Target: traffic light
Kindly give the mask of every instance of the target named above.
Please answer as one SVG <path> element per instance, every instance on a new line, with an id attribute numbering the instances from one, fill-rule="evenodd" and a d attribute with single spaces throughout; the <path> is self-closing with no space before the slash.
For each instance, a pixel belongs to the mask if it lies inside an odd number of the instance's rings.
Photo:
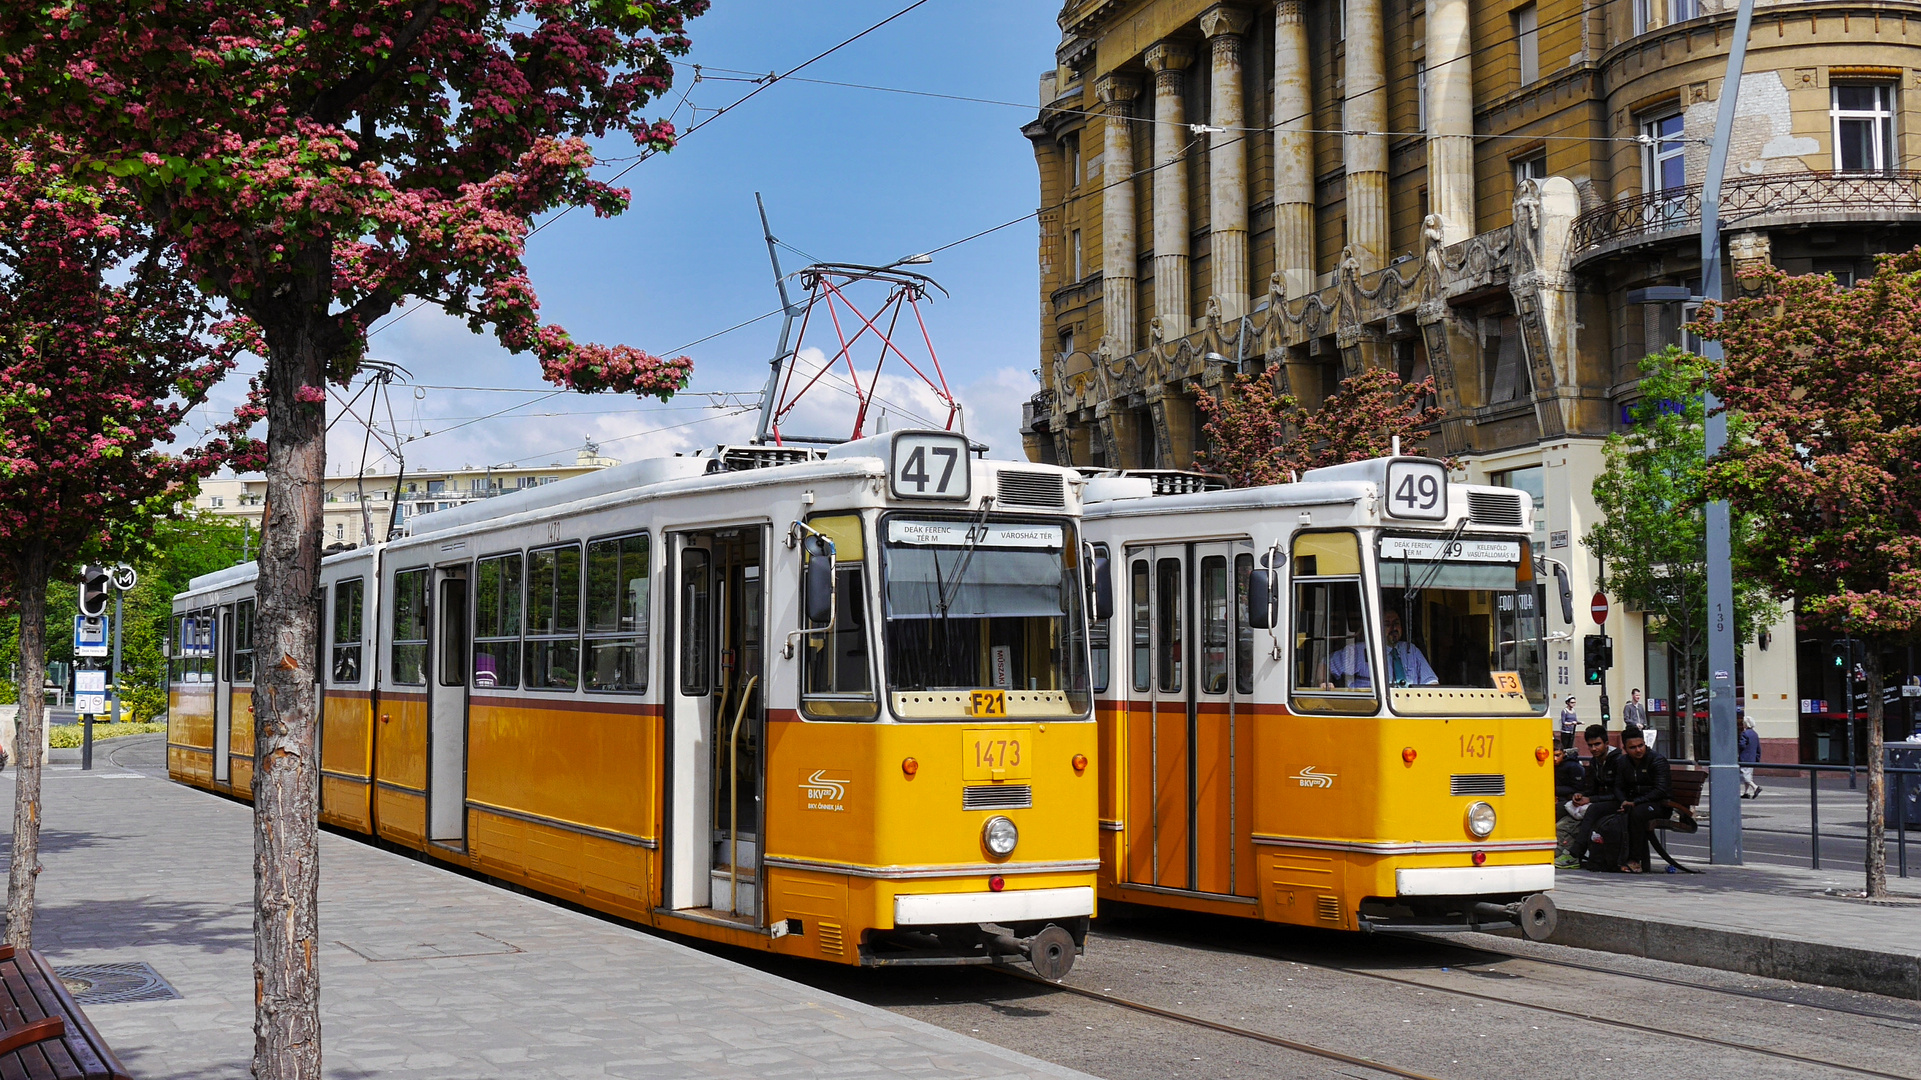
<path id="1" fill-rule="evenodd" d="M 89 617 L 101 617 L 106 611 L 110 582 L 108 571 L 102 567 L 89 565 L 83 568 L 79 590 L 78 606 L 80 614 Z"/>
<path id="2" fill-rule="evenodd" d="M 1605 671 L 1611 668 L 1613 663 L 1611 638 L 1605 635 L 1593 634 L 1584 637 L 1584 652 L 1585 684 L 1590 685 L 1603 685 Z"/>
<path id="3" fill-rule="evenodd" d="M 1831 657 L 1834 668 L 1845 670 L 1853 665 L 1860 664 L 1865 658 L 1865 650 L 1860 642 L 1854 639 L 1840 638 L 1831 642 Z"/>

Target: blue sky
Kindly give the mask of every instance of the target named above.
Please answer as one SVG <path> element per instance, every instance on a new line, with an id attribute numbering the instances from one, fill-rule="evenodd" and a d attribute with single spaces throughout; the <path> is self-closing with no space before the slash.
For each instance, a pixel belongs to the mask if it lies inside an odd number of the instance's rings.
<path id="1" fill-rule="evenodd" d="M 763 192 L 777 238 L 824 261 L 883 263 L 939 246 L 1035 210 L 1038 194 L 1031 146 L 1018 129 L 1035 115 L 1039 77 L 1052 66 L 1057 5 L 1033 0 L 935 0 L 801 72 L 800 77 L 1015 102 L 1018 108 L 783 80 L 627 175 L 633 208 L 611 221 L 574 211 L 531 238 L 528 263 L 547 319 L 565 326 L 577 339 L 628 344 L 660 354 L 778 307 L 753 198 Z M 369 354 L 403 365 L 423 390 L 400 389 L 393 398 L 410 470 L 569 459 L 588 436 L 625 461 L 748 437 L 753 417 L 726 415 L 691 397 L 661 405 L 610 396 L 562 395 L 483 422 L 465 421 L 532 399 L 532 395 L 440 389 L 448 386 L 543 387 L 534 359 L 513 356 L 435 310 L 422 309 L 376 330 Z M 968 430 L 998 457 L 1020 457 L 1020 405 L 1034 390 L 1038 325 L 1036 226 L 1031 219 L 943 253 L 925 270 L 953 294 L 923 307 L 950 385 L 966 408 Z M 910 0 L 851 0 L 806 4 L 765 0 L 715 0 L 711 12 L 691 23 L 689 64 L 754 72 L 784 71 L 907 5 Z M 772 318 L 686 350 L 696 361 L 692 392 L 760 390 L 781 320 Z M 676 120 L 681 129 L 752 90 L 750 83 L 701 79 L 682 66 L 673 92 L 649 112 L 664 116 L 687 93 Z M 329 473 L 359 469 L 363 428 L 343 416 L 330 438 Z M 851 429 L 850 398 L 824 394 L 804 425 Z M 888 395 L 912 407 L 910 387 L 889 381 Z M 807 261 L 790 249 L 781 252 L 789 271 Z M 607 155 L 632 154 L 631 145 L 613 145 Z"/>

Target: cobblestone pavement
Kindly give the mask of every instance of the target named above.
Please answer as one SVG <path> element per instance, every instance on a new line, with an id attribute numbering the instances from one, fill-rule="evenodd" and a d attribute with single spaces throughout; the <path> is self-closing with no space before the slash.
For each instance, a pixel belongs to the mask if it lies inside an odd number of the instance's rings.
<path id="1" fill-rule="evenodd" d="M 1079 1073 L 713 956 L 660 937 L 596 919 L 339 837 L 322 834 L 321 963 L 326 1074 L 329 1078 L 526 1077 L 829 1077 L 998 1078 L 1081 1077 Z M 250 808 L 157 778 L 158 737 L 134 737 L 103 751 L 92 774 L 54 764 L 46 772 L 42 866 L 34 944 L 61 965 L 148 962 L 183 996 L 177 1000 L 91 1006 L 87 1012 L 137 1077 L 245 1077 L 252 1049 L 252 848 Z M 11 794 L 11 769 L 0 789 Z"/>

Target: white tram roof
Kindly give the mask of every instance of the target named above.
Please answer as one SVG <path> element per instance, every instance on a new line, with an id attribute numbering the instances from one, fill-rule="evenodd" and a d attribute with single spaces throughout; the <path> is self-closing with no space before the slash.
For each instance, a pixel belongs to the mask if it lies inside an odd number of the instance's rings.
<path id="1" fill-rule="evenodd" d="M 775 484 L 817 483 L 826 479 L 883 477 L 896 430 L 819 450 L 786 447 L 722 447 L 685 456 L 642 459 L 549 484 L 438 511 L 411 521 L 407 536 L 323 557 L 323 564 L 365 557 L 384 546 L 406 546 L 411 539 L 524 523 L 536 515 L 577 512 L 664 494 L 664 484 L 676 495 Z M 1066 493 L 1084 483 L 1078 474 L 1058 467 L 1028 463 L 976 460 L 972 466 L 988 466 L 989 475 L 1007 470 L 1063 474 L 1063 505 L 1036 508 L 1072 511 L 1074 499 Z M 257 576 L 257 563 L 251 562 L 192 578 L 185 592 L 196 593 L 248 582 Z M 970 506 L 979 502 L 979 491 L 969 501 Z"/>
<path id="2" fill-rule="evenodd" d="M 1124 474 L 1091 477 L 1083 494 L 1086 520 L 1201 512 L 1360 504 L 1379 495 L 1385 488 L 1388 467 L 1393 461 L 1422 459 L 1384 457 L 1308 470 L 1296 482 L 1235 489 L 1220 489 L 1156 495 L 1150 479 Z M 1531 530 L 1532 500 L 1516 489 L 1450 483 L 1446 521 L 1451 525 L 1465 515 L 1474 526 L 1523 531 Z"/>

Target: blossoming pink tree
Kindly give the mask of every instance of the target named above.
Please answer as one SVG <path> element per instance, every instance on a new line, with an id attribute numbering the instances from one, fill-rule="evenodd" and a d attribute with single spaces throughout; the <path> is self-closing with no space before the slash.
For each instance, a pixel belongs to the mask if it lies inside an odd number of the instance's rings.
<path id="1" fill-rule="evenodd" d="M 82 557 L 106 557 L 124 546 L 119 538 L 191 498 L 191 486 L 239 447 L 224 438 L 180 456 L 163 452 L 186 415 L 232 365 L 232 350 L 212 344 L 209 307 L 149 236 L 128 223 L 126 192 L 116 185 L 75 185 L 56 146 L 34 151 L 0 147 L 0 548 L 9 556 L 0 566 L 20 613 L 19 739 L 11 866 L 7 897 L 7 944 L 27 948 L 32 938 L 40 815 L 47 588 L 52 575 L 70 573 Z"/>
<path id="2" fill-rule="evenodd" d="M 522 257 L 531 217 L 575 205 L 605 216 L 625 210 L 628 194 L 590 176 L 589 138 L 623 134 L 643 153 L 670 147 L 674 129 L 641 113 L 671 82 L 670 56 L 686 51 L 685 25 L 709 0 L 181 0 L 139 5 L 54 0 L 0 7 L 0 128 L 39 123 L 84 143 L 102 174 L 124 178 L 196 283 L 256 323 L 267 359 L 267 499 L 258 584 L 261 639 L 273 644 L 256 677 L 256 1077 L 319 1078 L 315 670 L 326 382 L 348 380 L 363 356 L 368 326 L 410 297 L 441 305 L 517 352 L 532 352 L 549 380 L 576 389 L 667 397 L 687 383 L 691 361 L 658 359 L 633 348 L 584 345 L 541 320 Z"/>
<path id="3" fill-rule="evenodd" d="M 1267 375 L 1252 373 L 1232 377 L 1221 400 L 1204 394 L 1195 401 L 1203 417 L 1208 448 L 1195 455 L 1195 468 L 1225 475 L 1233 487 L 1246 487 L 1286 482 L 1291 475 L 1326 466 L 1370 459 L 1388 454 L 1398 436 L 1406 453 L 1417 453 L 1445 412 L 1427 403 L 1435 392 L 1432 379 L 1404 385 L 1393 371 L 1371 368 L 1342 380 L 1317 410 L 1308 410 L 1293 395 L 1278 393 Z"/>
<path id="4" fill-rule="evenodd" d="M 1886 897 L 1883 653 L 1909 643 L 1921 628 L 1921 387 L 1921 249 L 1882 258 L 1874 276 L 1847 288 L 1825 274 L 1790 276 L 1770 266 L 1743 281 L 1744 295 L 1723 304 L 1723 322 L 1700 321 L 1692 330 L 1722 342 L 1726 363 L 1709 374 L 1709 383 L 1746 429 L 1709 462 L 1704 497 L 1727 499 L 1736 510 L 1755 519 L 1744 568 L 1778 597 L 1795 601 L 1798 621 L 1864 641 L 1868 746 L 1866 894 Z"/>

